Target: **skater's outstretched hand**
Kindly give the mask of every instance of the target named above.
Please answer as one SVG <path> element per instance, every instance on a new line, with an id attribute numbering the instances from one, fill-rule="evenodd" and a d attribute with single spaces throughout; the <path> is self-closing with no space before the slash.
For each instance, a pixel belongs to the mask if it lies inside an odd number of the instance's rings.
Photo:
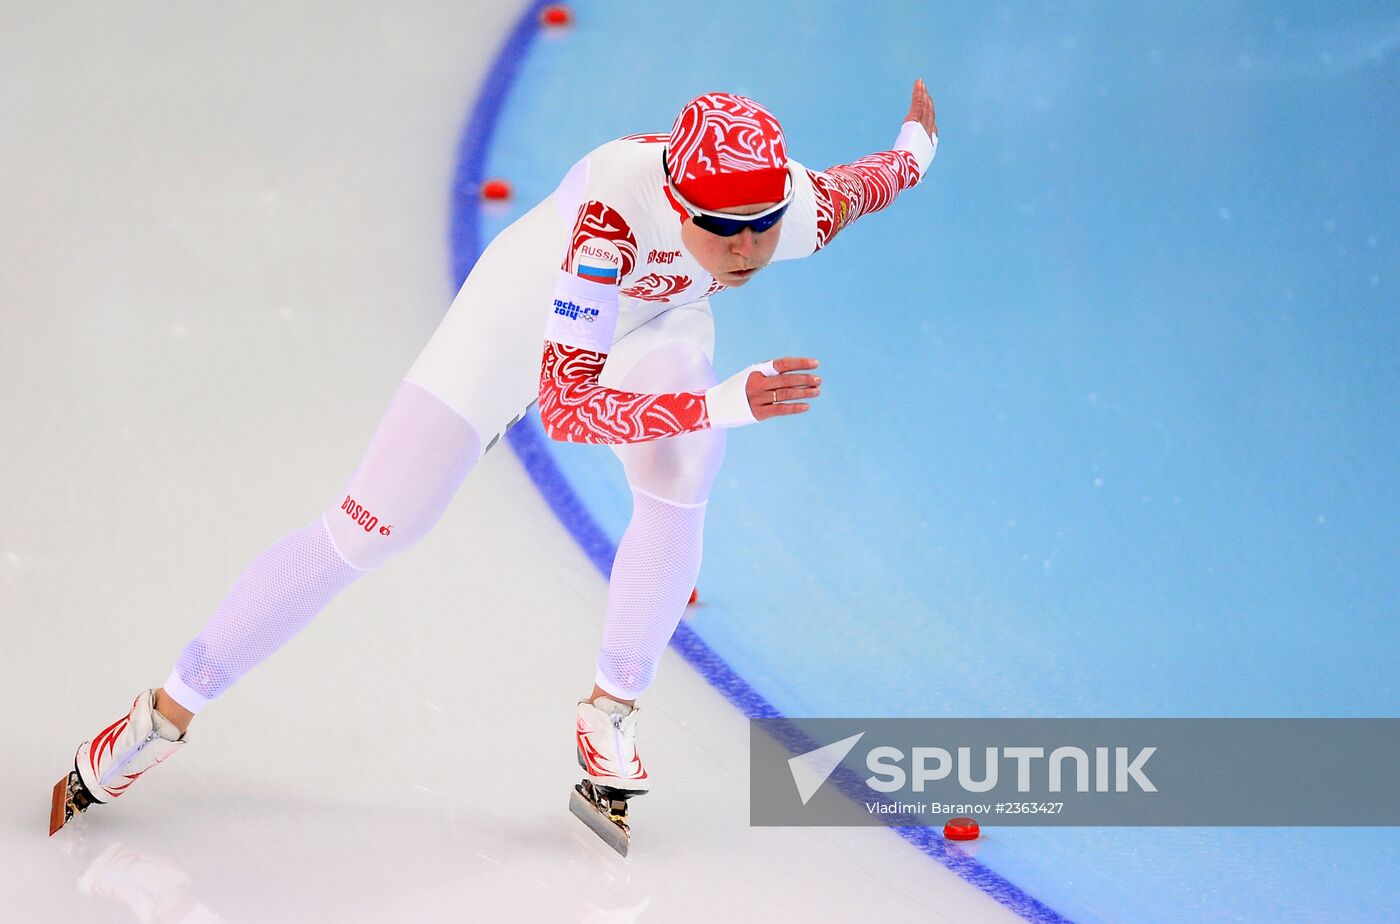
<path id="1" fill-rule="evenodd" d="M 937 133 L 934 104 L 922 78 L 915 80 L 909 112 L 903 121 L 916 121 L 921 124 L 931 137 Z"/>
<path id="2" fill-rule="evenodd" d="M 774 417 L 802 413 L 810 409 L 810 401 L 820 395 L 821 377 L 816 375 L 800 374 L 803 370 L 812 370 L 818 368 L 818 361 L 811 358 L 786 357 L 772 361 L 779 375 L 767 376 L 760 372 L 751 372 L 745 386 L 751 410 L 756 420 L 761 421 Z"/>

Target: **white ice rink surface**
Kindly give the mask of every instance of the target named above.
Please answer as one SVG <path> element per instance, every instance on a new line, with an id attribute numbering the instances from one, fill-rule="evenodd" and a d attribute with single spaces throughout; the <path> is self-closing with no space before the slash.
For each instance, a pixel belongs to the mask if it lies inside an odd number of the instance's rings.
<path id="1" fill-rule="evenodd" d="M 47 795 L 80 741 L 117 717 L 142 685 L 156 685 L 244 565 L 277 537 L 309 522 L 343 485 L 390 394 L 451 298 L 446 237 L 447 196 L 456 140 L 487 64 L 518 11 L 517 4 L 5 4 L 0 10 L 0 477 L 0 680 L 5 720 L 0 805 L 0 891 L 4 921 L 966 921 L 1013 920 L 1012 914 L 890 833 L 879 829 L 751 829 L 747 823 L 747 721 L 674 654 L 643 704 L 642 745 L 658 789 L 634 805 L 633 855 L 619 859 L 565 810 L 574 766 L 572 704 L 589 687 L 606 586 L 544 506 L 508 448 L 491 452 L 427 542 L 344 593 L 310 629 L 201 716 L 184 751 L 121 798 L 47 839 Z"/>

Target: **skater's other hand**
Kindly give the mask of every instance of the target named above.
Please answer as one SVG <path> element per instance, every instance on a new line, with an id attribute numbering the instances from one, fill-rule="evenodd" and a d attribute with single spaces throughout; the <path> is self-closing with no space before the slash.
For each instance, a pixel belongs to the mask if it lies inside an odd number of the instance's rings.
<path id="1" fill-rule="evenodd" d="M 818 361 L 811 358 L 786 357 L 772 361 L 779 375 L 767 376 L 760 372 L 751 373 L 746 383 L 746 391 L 755 420 L 761 421 L 774 417 L 804 413 L 810 409 L 810 401 L 820 395 L 821 377 L 814 375 L 800 374 L 802 370 L 812 370 L 818 368 Z"/>
<path id="2" fill-rule="evenodd" d="M 903 121 L 918 121 L 931 137 L 937 134 L 934 105 L 923 79 L 915 80 L 909 112 Z"/>

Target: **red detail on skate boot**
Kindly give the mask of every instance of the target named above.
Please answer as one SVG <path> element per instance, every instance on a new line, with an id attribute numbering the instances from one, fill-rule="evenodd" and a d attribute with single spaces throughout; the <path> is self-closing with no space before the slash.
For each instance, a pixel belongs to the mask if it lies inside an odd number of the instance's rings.
<path id="1" fill-rule="evenodd" d="M 696 605 L 699 599 L 698 594 L 698 586 L 692 590 L 692 593 L 689 598 L 687 605 Z"/>
<path id="2" fill-rule="evenodd" d="M 83 749 L 87 750 L 86 762 L 90 771 L 90 778 L 82 781 L 97 802 L 105 801 L 100 798 L 104 793 L 109 800 L 119 797 L 146 771 L 168 758 L 173 750 L 155 760 L 148 766 L 134 773 L 123 772 L 123 767 L 114 767 L 114 763 L 119 760 L 125 765 L 158 737 L 153 728 L 148 737 L 141 742 L 130 742 L 126 753 L 118 755 L 115 750 L 121 739 L 129 729 L 133 715 L 145 694 L 140 694 L 133 702 L 128 714 L 110 725 L 88 742 L 80 746 L 77 757 L 79 763 L 83 762 Z M 108 777 L 119 777 L 111 786 L 107 781 Z M 78 766 L 80 777 L 84 775 Z"/>
<path id="3" fill-rule="evenodd" d="M 124 731 L 129 723 L 129 715 L 121 718 L 98 734 L 93 740 L 89 747 L 89 765 L 92 771 L 94 780 L 101 781 L 102 771 L 101 767 L 112 754 L 117 740 Z"/>
<path id="4" fill-rule="evenodd" d="M 648 774 L 637 753 L 633 752 L 623 773 L 610 767 L 608 759 L 594 746 L 590 739 L 591 735 L 590 729 L 583 720 L 579 719 L 576 724 L 576 734 L 578 749 L 585 770 L 590 776 L 615 779 L 620 783 L 632 781 L 643 781 L 648 779 Z"/>
<path id="5" fill-rule="evenodd" d="M 605 759 L 589 739 L 589 730 L 587 724 L 580 719 L 577 723 L 576 736 L 579 753 L 583 760 L 585 769 L 590 775 L 605 776 L 615 776 L 614 772 L 607 768 Z"/>
<path id="6" fill-rule="evenodd" d="M 127 788 L 151 768 L 149 767 L 140 771 L 133 775 L 129 774 L 122 774 L 126 782 L 114 787 L 110 787 L 102 783 L 102 788 L 115 798 L 125 792 Z M 152 767 L 156 766 L 160 763 L 167 759 L 169 755 L 160 758 L 153 763 Z"/>

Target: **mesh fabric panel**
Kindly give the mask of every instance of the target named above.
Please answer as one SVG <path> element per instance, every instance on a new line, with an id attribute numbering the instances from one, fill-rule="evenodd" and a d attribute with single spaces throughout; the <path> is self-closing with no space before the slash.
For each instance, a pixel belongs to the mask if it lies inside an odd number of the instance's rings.
<path id="1" fill-rule="evenodd" d="M 346 563 L 337 552 L 320 518 L 313 523 L 280 539 L 259 556 L 245 569 L 199 634 L 185 646 L 177 662 L 175 671 L 184 686 L 206 701 L 216 697 L 309 624 L 325 605 L 361 573 Z M 178 692 L 167 691 L 193 712 L 204 703 L 182 702 Z"/>
<path id="2" fill-rule="evenodd" d="M 612 695 L 632 700 L 649 686 L 655 675 L 657 662 L 681 618 L 700 569 L 705 505 L 679 506 L 635 491 L 633 516 L 621 540 L 611 574 L 606 628 L 598 660 L 597 684 Z"/>

